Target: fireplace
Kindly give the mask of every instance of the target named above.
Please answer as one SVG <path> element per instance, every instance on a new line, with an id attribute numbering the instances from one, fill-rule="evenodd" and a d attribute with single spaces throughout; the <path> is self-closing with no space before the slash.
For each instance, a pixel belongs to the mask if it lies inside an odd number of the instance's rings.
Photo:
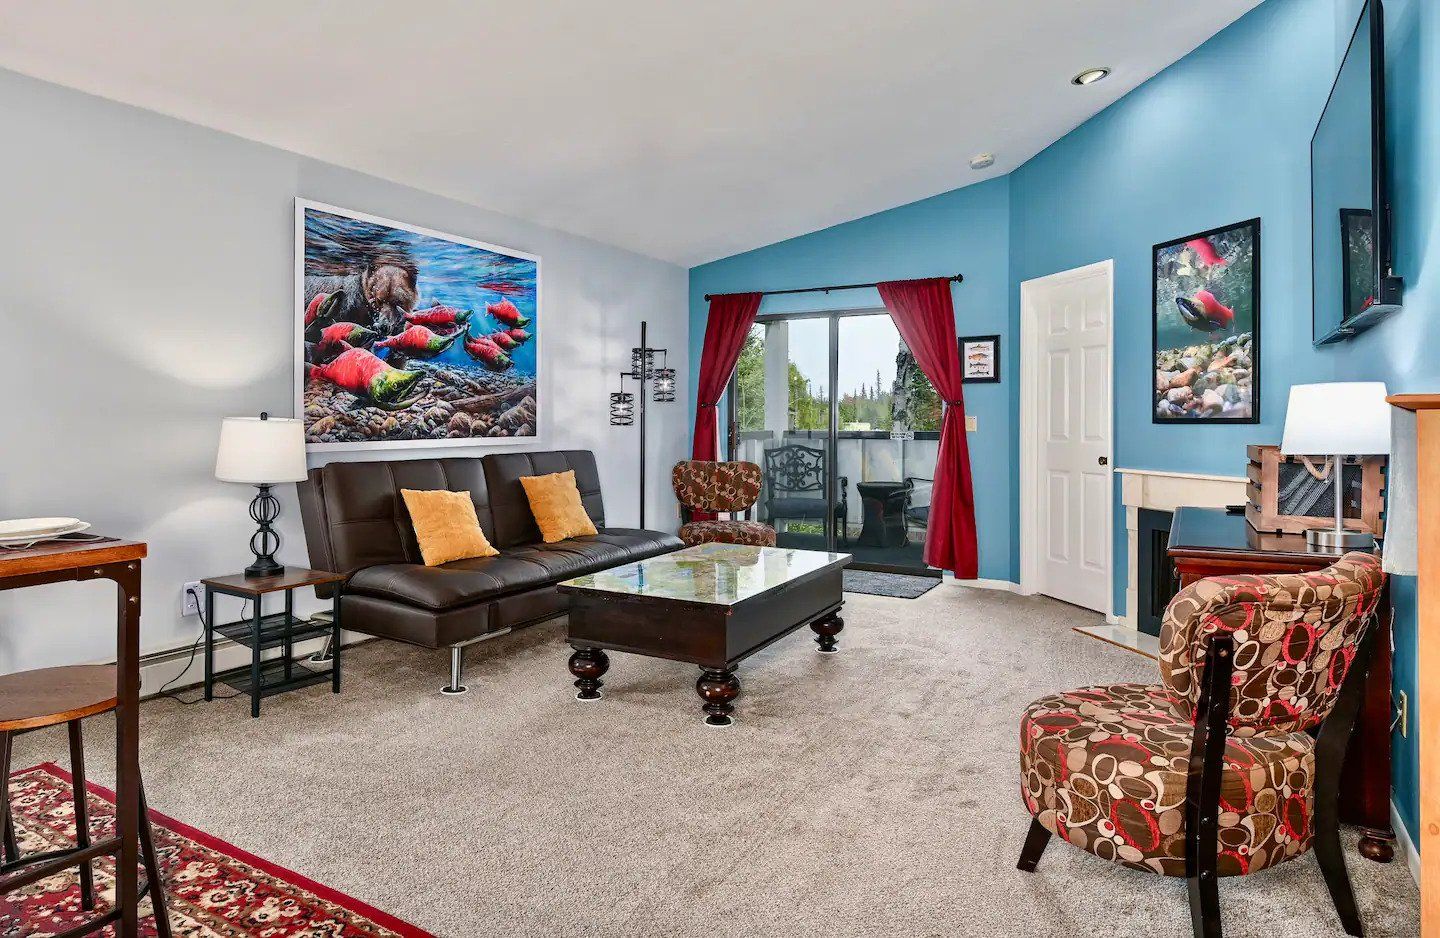
<path id="1" fill-rule="evenodd" d="M 1247 477 L 1194 474 L 1160 470 L 1121 468 L 1121 499 L 1125 507 L 1127 572 L 1124 616 L 1111 616 L 1107 625 L 1077 627 L 1077 631 L 1152 658 L 1159 656 L 1158 638 L 1166 605 L 1179 589 L 1167 553 L 1172 513 L 1179 506 L 1222 507 L 1245 502 Z"/>
<path id="2" fill-rule="evenodd" d="M 1151 635 L 1159 636 L 1164 611 L 1170 601 L 1179 590 L 1179 582 L 1167 552 L 1173 512 L 1141 507 L 1137 513 L 1137 594 L 1136 623 L 1139 630 Z"/>

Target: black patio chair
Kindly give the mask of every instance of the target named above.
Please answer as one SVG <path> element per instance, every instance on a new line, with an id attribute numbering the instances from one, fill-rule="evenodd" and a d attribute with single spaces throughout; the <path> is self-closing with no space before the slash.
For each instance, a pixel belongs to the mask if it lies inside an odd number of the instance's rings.
<path id="1" fill-rule="evenodd" d="M 820 520 L 823 524 L 830 512 L 827 504 L 825 449 L 799 444 L 787 444 L 765 451 L 764 456 L 764 471 L 766 486 L 766 521 L 774 527 L 779 520 Z M 848 477 L 839 476 L 839 500 L 832 512 L 840 545 L 849 544 L 845 521 L 848 516 Z"/>
<path id="2" fill-rule="evenodd" d="M 906 486 L 906 502 L 904 512 L 907 526 L 915 526 L 923 530 L 928 529 L 929 515 L 928 492 L 926 493 L 927 503 L 923 505 L 916 505 L 916 483 L 933 484 L 932 478 L 910 476 L 904 479 Z"/>

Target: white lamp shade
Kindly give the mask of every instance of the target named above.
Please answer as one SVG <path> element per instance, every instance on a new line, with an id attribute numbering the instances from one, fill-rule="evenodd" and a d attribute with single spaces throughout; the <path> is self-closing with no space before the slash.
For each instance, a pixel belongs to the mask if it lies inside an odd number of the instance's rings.
<path id="1" fill-rule="evenodd" d="M 255 484 L 270 484 L 304 480 L 307 473 L 303 423 L 300 419 L 282 418 L 226 417 L 222 422 L 216 461 L 215 476 L 221 481 Z"/>
<path id="2" fill-rule="evenodd" d="M 1386 402 L 1386 388 L 1383 382 L 1337 382 L 1291 386 L 1281 449 L 1286 455 L 1388 455 L 1390 451 L 1390 409 Z"/>

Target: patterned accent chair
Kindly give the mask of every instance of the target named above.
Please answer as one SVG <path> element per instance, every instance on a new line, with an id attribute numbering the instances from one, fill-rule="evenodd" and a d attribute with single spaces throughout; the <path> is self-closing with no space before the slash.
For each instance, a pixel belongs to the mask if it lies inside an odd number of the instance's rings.
<path id="1" fill-rule="evenodd" d="M 1381 601 L 1384 578 L 1377 556 L 1351 552 L 1323 571 L 1296 575 L 1214 577 L 1183 589 L 1168 605 L 1161 630 L 1160 685 L 1120 684 L 1053 694 L 1032 702 L 1021 722 L 1020 754 L 1023 799 L 1033 818 L 1018 867 L 1033 872 L 1052 833 L 1102 858 L 1142 871 L 1187 878 L 1194 935 L 1220 937 L 1217 878 L 1255 873 L 1302 855 L 1313 846 L 1342 925 L 1350 936 L 1362 931 L 1338 836 L 1337 795 L 1346 747 L 1360 703 L 1374 629 L 1368 628 Z"/>
<path id="2" fill-rule="evenodd" d="M 777 534 L 772 527 L 758 522 L 745 520 L 692 520 L 695 512 L 743 512 L 755 504 L 761 491 L 760 466 L 749 462 L 724 462 L 687 460 L 676 464 L 672 471 L 672 485 L 680 506 L 681 519 L 680 538 L 687 545 L 713 542 L 762 546 L 775 546 Z"/>

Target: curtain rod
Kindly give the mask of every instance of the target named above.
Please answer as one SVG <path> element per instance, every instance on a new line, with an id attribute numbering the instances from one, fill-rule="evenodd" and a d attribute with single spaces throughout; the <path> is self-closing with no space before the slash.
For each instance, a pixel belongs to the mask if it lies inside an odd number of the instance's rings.
<path id="1" fill-rule="evenodd" d="M 871 288 L 878 287 L 879 283 L 859 283 L 857 284 L 834 285 L 819 287 L 777 290 L 760 291 L 760 296 L 784 295 L 817 292 L 828 293 L 832 291 Z M 963 274 L 957 274 L 947 278 L 951 282 L 963 282 Z M 714 297 L 727 294 L 705 294 L 703 298 L 708 301 Z"/>

